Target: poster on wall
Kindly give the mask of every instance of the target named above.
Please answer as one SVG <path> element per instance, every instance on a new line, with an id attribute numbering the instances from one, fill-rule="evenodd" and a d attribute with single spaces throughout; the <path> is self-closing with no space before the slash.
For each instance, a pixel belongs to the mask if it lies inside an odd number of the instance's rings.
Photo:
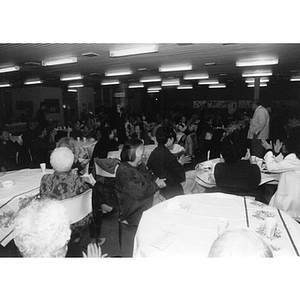
<path id="1" fill-rule="evenodd" d="M 46 105 L 47 109 L 47 113 L 60 113 L 59 99 L 44 99 L 44 101 Z"/>

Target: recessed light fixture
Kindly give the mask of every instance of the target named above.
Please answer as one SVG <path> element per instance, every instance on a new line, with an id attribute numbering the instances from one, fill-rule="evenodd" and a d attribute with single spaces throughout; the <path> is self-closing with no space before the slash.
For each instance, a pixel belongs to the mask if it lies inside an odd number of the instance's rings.
<path id="1" fill-rule="evenodd" d="M 17 71 L 21 68 L 18 66 L 9 66 L 11 67 L 6 67 L 0 68 L 0 73 L 12 72 L 13 71 Z"/>
<path id="2" fill-rule="evenodd" d="M 0 83 L 0 88 L 6 87 L 10 87 L 11 85 L 11 84 L 7 82 L 4 82 Z"/>
<path id="3" fill-rule="evenodd" d="M 194 74 L 188 74 L 184 75 L 183 79 L 186 80 L 192 80 L 207 79 L 209 78 L 209 75 L 207 74 L 196 73 Z"/>
<path id="4" fill-rule="evenodd" d="M 270 59 L 262 59 L 256 60 L 258 59 L 238 61 L 236 63 L 237 68 L 238 67 L 256 66 L 270 65 L 273 65 L 278 64 L 278 59 L 273 59 L 274 58 Z"/>
<path id="5" fill-rule="evenodd" d="M 206 65 L 205 66 L 217 65 L 216 64 L 215 62 L 209 62 L 204 64 Z"/>
<path id="6" fill-rule="evenodd" d="M 101 82 L 101 85 L 116 85 L 120 84 L 120 81 L 118 80 L 105 80 Z"/>
<path id="7" fill-rule="evenodd" d="M 43 81 L 39 79 L 29 79 L 31 80 L 27 80 L 23 83 L 26 85 L 28 85 L 39 84 L 43 82 Z"/>
<path id="8" fill-rule="evenodd" d="M 257 76 L 261 77 L 268 76 L 272 76 L 272 71 L 270 70 L 255 70 L 257 71 L 252 71 L 244 72 L 242 75 L 242 77 L 257 77 Z"/>
<path id="9" fill-rule="evenodd" d="M 94 57 L 99 56 L 99 54 L 91 52 L 87 52 L 89 53 L 82 53 L 82 56 L 87 57 Z"/>
<path id="10" fill-rule="evenodd" d="M 267 85 L 267 83 L 260 83 L 259 87 L 266 87 Z M 248 84 L 247 87 L 252 88 L 256 87 L 255 86 L 254 84 Z"/>
<path id="11" fill-rule="evenodd" d="M 267 77 L 261 77 L 259 80 L 260 83 L 265 82 L 269 82 L 269 78 Z M 245 83 L 255 83 L 255 78 L 247 78 L 245 81 Z"/>
<path id="12" fill-rule="evenodd" d="M 68 58 L 61 58 L 50 60 L 48 60 L 42 61 L 42 65 L 44 66 L 48 66 L 59 65 L 63 64 L 76 63 L 77 61 L 77 57 L 70 57 Z"/>
<path id="13" fill-rule="evenodd" d="M 161 90 L 161 86 L 151 86 L 153 87 L 148 87 L 147 91 L 153 91 L 157 90 L 157 91 Z"/>
<path id="14" fill-rule="evenodd" d="M 118 76 L 129 75 L 133 73 L 131 70 L 121 70 L 117 71 L 109 71 L 105 73 L 105 76 L 109 77 L 110 76 Z"/>
<path id="15" fill-rule="evenodd" d="M 198 84 L 201 85 L 208 85 L 219 84 L 219 81 L 216 79 L 210 79 L 206 80 L 199 80 Z"/>
<path id="16" fill-rule="evenodd" d="M 192 70 L 192 65 L 190 64 L 181 64 L 179 65 L 179 64 L 177 65 L 163 66 L 159 68 L 159 72 L 166 72 L 181 71 L 185 71 Z"/>
<path id="17" fill-rule="evenodd" d="M 184 84 L 186 85 L 181 85 L 177 86 L 177 89 L 193 89 L 193 86 L 190 84 Z"/>
<path id="18" fill-rule="evenodd" d="M 68 89 L 68 92 L 77 92 L 77 89 Z"/>
<path id="19" fill-rule="evenodd" d="M 147 90 L 147 93 L 158 93 L 161 91 L 159 90 Z"/>
<path id="20" fill-rule="evenodd" d="M 84 86 L 83 83 L 73 83 L 71 84 L 70 85 L 69 83 L 68 88 L 72 88 L 70 89 L 74 88 L 83 87 Z"/>
<path id="21" fill-rule="evenodd" d="M 297 76 L 292 76 L 290 80 L 291 81 L 300 81 L 300 76 L 299 75 Z"/>
<path id="22" fill-rule="evenodd" d="M 139 80 L 141 82 L 155 82 L 163 80 L 159 77 L 157 76 L 155 77 L 144 77 Z"/>
<path id="23" fill-rule="evenodd" d="M 148 45 L 144 46 L 136 47 L 131 48 L 115 50 L 110 51 L 110 57 L 115 58 L 113 57 L 118 57 L 136 55 L 145 54 L 158 52 L 158 46 L 156 45 Z"/>
<path id="24" fill-rule="evenodd" d="M 215 84 L 209 85 L 209 88 L 226 88 L 226 86 L 223 82 L 223 84 Z"/>
<path id="25" fill-rule="evenodd" d="M 142 83 L 129 83 L 129 84 L 128 88 L 143 88 L 144 86 L 144 84 Z"/>
<path id="26" fill-rule="evenodd" d="M 179 79 L 166 79 L 162 81 L 162 86 L 173 86 L 180 85 L 180 83 Z"/>
<path id="27" fill-rule="evenodd" d="M 65 81 L 78 80 L 82 79 L 84 77 L 81 75 L 70 75 L 68 76 L 63 76 L 59 79 L 62 81 Z"/>

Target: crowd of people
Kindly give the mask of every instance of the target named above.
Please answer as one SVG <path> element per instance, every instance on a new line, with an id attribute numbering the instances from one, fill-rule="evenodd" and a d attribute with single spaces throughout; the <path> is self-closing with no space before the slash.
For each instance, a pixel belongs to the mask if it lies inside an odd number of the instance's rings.
<path id="1" fill-rule="evenodd" d="M 28 130 L 22 134 L 22 139 L 15 139 L 5 127 L 0 132 L 0 166 L 2 172 L 28 167 L 38 166 L 40 162 L 46 162 L 55 172 L 50 175 L 44 175 L 41 181 L 40 193 L 28 208 L 18 215 L 15 241 L 23 256 L 66 256 L 68 240 L 78 242 L 86 231 L 101 227 L 103 215 L 119 214 L 120 221 L 137 228 L 143 212 L 156 204 L 178 195 L 217 191 L 227 193 L 257 197 L 261 176 L 260 168 L 255 164 L 251 164 L 250 156 L 263 158 L 269 171 L 281 173 L 277 190 L 271 198 L 270 205 L 283 210 L 296 219 L 300 220 L 300 127 L 295 116 L 290 117 L 278 133 L 274 132 L 272 114 L 256 99 L 252 104 L 253 116 L 242 113 L 229 117 L 217 111 L 183 112 L 177 111 L 155 116 L 142 114 L 138 115 L 131 114 L 118 105 L 110 111 L 102 110 L 97 116 L 90 112 L 69 126 L 73 128 L 69 137 L 60 137 L 52 124 L 45 119 L 43 103 L 35 120 L 28 120 Z M 53 242 L 54 250 L 39 249 L 26 235 L 31 230 L 25 220 L 44 207 L 45 213 L 56 209 L 64 214 L 61 207 L 52 203 L 79 195 L 92 188 L 93 213 L 77 224 L 53 224 L 53 231 L 44 231 L 50 235 L 56 230 L 61 230 L 62 240 Z M 222 157 L 213 170 L 217 187 L 208 189 L 196 182 L 197 164 L 203 160 Z M 91 157 L 75 149 L 74 142 L 79 137 L 97 141 Z M 112 178 L 108 179 L 98 175 L 94 167 L 96 163 L 116 175 Z M 87 164 L 96 180 L 96 184 L 92 185 L 81 176 Z M 99 245 L 90 245 L 88 256 L 102 256 Z M 107 163 L 107 155 L 109 151 L 120 151 L 120 159 L 111 160 Z M 148 144 L 156 146 L 149 156 L 145 158 L 145 148 Z M 48 226 L 45 220 L 46 225 L 36 224 L 34 229 L 37 236 L 43 233 L 37 232 L 39 227 Z M 49 212 L 49 222 L 56 222 L 52 218 Z M 101 235 L 98 229 L 97 242 Z M 63 216 L 59 222 L 63 222 Z"/>

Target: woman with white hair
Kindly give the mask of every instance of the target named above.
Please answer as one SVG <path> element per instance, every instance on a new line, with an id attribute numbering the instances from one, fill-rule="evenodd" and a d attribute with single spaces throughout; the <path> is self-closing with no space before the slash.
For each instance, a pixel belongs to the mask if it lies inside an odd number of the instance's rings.
<path id="1" fill-rule="evenodd" d="M 73 171 L 72 167 L 74 160 L 74 154 L 69 148 L 65 147 L 60 147 L 55 149 L 52 153 L 50 157 L 50 163 L 54 170 L 54 174 L 46 174 L 42 177 L 40 187 L 40 196 L 46 196 L 60 200 L 69 198 L 74 197 L 83 193 L 89 189 L 90 187 L 84 178 L 80 177 L 77 171 Z"/>
<path id="2" fill-rule="evenodd" d="M 50 156 L 50 163 L 54 170 L 54 174 L 46 174 L 42 177 L 40 187 L 40 194 L 41 198 L 46 197 L 52 198 L 57 200 L 61 200 L 71 198 L 79 195 L 90 189 L 90 185 L 86 182 L 84 178 L 79 175 L 77 171 L 71 169 L 74 161 L 74 156 L 73 151 L 66 147 L 60 147 L 55 149 Z M 71 240 L 79 242 L 82 236 L 88 231 L 89 225 L 92 220 L 92 212 L 86 216 L 86 217 L 79 221 L 71 225 L 72 235 Z M 104 239 L 99 243 L 104 243 Z"/>
<path id="3" fill-rule="evenodd" d="M 15 219 L 14 240 L 15 243 L 23 257 L 65 257 L 67 253 L 71 232 L 70 227 L 70 221 L 65 208 L 61 202 L 47 198 L 42 199 L 36 199 L 30 202 L 29 204 L 19 211 Z M 87 250 L 87 254 L 82 253 L 84 257 L 105 257 L 106 255 L 102 255 L 100 246 L 89 244 Z"/>

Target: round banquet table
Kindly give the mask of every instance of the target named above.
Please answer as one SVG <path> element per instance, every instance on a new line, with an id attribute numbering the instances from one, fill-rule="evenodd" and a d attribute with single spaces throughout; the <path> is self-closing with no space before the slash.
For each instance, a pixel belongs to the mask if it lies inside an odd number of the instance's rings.
<path id="1" fill-rule="evenodd" d="M 285 213 L 275 208 L 254 200 L 251 198 L 220 193 L 204 193 L 188 195 L 178 196 L 156 205 L 144 212 L 138 227 L 134 242 L 133 257 L 201 257 L 206 258 L 213 242 L 218 237 L 217 230 L 219 218 L 226 218 L 229 224 L 228 229 L 240 227 L 248 227 L 258 233 L 271 247 L 276 257 L 295 257 L 299 256 L 300 246 L 300 225 Z M 277 226 L 274 236 L 272 240 L 266 237 L 264 221 L 266 217 L 273 217 L 277 219 Z"/>

